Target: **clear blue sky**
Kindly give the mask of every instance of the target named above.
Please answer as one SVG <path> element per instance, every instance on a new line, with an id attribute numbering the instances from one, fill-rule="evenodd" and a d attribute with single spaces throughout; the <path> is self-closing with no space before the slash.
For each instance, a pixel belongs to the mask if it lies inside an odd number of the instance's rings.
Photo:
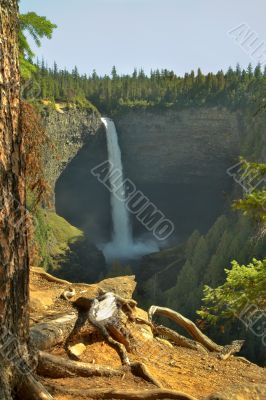
<path id="1" fill-rule="evenodd" d="M 226 32 L 244 22 L 257 32 L 260 40 L 266 42 L 266 0 L 123 0 L 21 0 L 20 5 L 21 12 L 34 11 L 41 15 L 45 15 L 59 26 L 51 41 L 44 40 L 41 49 L 35 50 L 39 57 L 44 57 L 51 66 L 55 59 L 60 67 L 70 69 L 77 65 L 81 73 L 91 73 L 94 68 L 100 74 L 110 73 L 112 66 L 116 65 L 119 73 L 133 72 L 134 67 L 143 67 L 147 73 L 150 69 L 163 68 L 172 69 L 179 75 L 199 67 L 205 72 L 227 69 L 229 65 L 235 66 L 237 62 L 246 67 L 252 60 L 234 41 Z"/>

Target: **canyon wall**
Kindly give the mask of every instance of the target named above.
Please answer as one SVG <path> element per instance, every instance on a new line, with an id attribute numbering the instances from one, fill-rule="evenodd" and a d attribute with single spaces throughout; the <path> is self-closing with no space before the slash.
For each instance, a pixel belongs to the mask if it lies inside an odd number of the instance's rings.
<path id="1" fill-rule="evenodd" d="M 59 112 L 58 111 L 49 109 L 44 113 L 43 118 L 47 134 L 50 139 L 50 145 L 44 155 L 45 167 L 45 173 L 51 188 L 51 204 L 56 210 L 57 214 L 63 217 L 69 222 L 76 227 L 83 228 L 83 224 L 79 223 L 78 218 L 72 218 L 72 213 L 83 221 L 87 211 L 87 201 L 82 202 L 82 207 L 77 207 L 77 200 L 81 198 L 80 193 L 83 187 L 89 187 L 90 193 L 88 202 L 92 204 L 93 194 L 93 184 L 86 182 L 86 176 L 84 176 L 77 170 L 72 170 L 71 165 L 75 164 L 76 159 L 80 160 L 80 153 L 83 149 L 83 153 L 89 158 L 90 162 L 97 162 L 102 150 L 103 154 L 103 158 L 105 158 L 105 141 L 99 143 L 99 138 L 105 139 L 105 135 L 102 126 L 99 114 L 84 110 L 72 109 Z M 52 273 L 60 277 L 74 281 L 78 280 L 82 280 L 89 283 L 97 281 L 102 274 L 106 273 L 105 267 L 105 260 L 103 254 L 94 244 L 93 236 L 90 231 L 84 231 L 84 236 L 80 239 L 67 244 L 67 253 L 55 260 L 58 267 Z M 85 174 L 89 176 L 89 163 L 82 159 L 82 164 Z M 65 173 L 67 177 L 69 169 L 71 180 L 65 179 Z M 61 189 L 58 193 L 56 189 L 58 182 Z M 62 232 L 59 236 L 67 236 L 67 232 Z M 105 202 L 105 208 L 108 209 L 108 198 Z M 61 188 L 60 184 L 62 179 L 64 184 Z M 74 188 L 78 182 L 77 190 Z M 56 207 L 58 202 L 61 207 Z M 61 228 L 57 226 L 57 231 Z M 96 160 L 93 159 L 96 154 Z"/>
<path id="2" fill-rule="evenodd" d="M 50 139 L 52 147 L 47 149 L 47 153 L 44 155 L 45 161 L 45 172 L 53 193 L 54 191 L 56 181 L 68 164 L 76 155 L 79 150 L 90 140 L 92 136 L 95 136 L 101 125 L 101 121 L 99 115 L 85 110 L 72 109 L 58 112 L 57 110 L 49 109 L 43 113 L 43 119 L 47 134 Z"/>
<path id="3" fill-rule="evenodd" d="M 241 120 L 239 115 L 222 108 L 201 108 L 199 109 L 173 110 L 153 112 L 145 111 L 130 111 L 116 117 L 115 121 L 119 136 L 126 176 L 132 180 L 136 185 L 175 225 L 175 236 L 182 239 L 196 228 L 204 232 L 211 226 L 217 216 L 222 212 L 227 194 L 231 191 L 232 180 L 225 171 L 236 161 L 240 150 Z M 143 230 L 136 219 L 134 224 L 136 235 Z"/>
<path id="4" fill-rule="evenodd" d="M 202 108 L 200 109 L 191 109 L 178 111 L 144 112 L 131 111 L 115 118 L 117 128 L 124 158 L 124 166 L 128 175 L 139 183 L 166 183 L 170 184 L 187 183 L 192 183 L 199 179 L 208 180 L 213 177 L 219 179 L 224 177 L 226 168 L 239 153 L 240 138 L 239 127 L 239 119 L 237 114 L 221 108 Z"/>
<path id="5" fill-rule="evenodd" d="M 222 212 L 234 182 L 225 171 L 237 160 L 240 151 L 241 119 L 239 115 L 222 108 L 201 108 L 199 109 L 154 111 L 144 111 L 132 110 L 113 117 L 117 128 L 122 155 L 125 174 L 175 225 L 175 232 L 172 238 L 173 243 L 186 237 L 196 228 L 205 233 Z M 66 167 L 56 183 L 56 206 L 58 211 L 75 225 L 90 232 L 95 241 L 108 240 L 111 230 L 109 196 L 107 189 L 91 175 L 90 168 L 107 159 L 105 132 L 97 121 L 97 133 L 88 137 L 86 143 Z M 145 233 L 145 228 L 133 217 L 134 235 L 138 236 Z M 65 140 L 69 140 L 69 136 L 73 130 L 68 127 L 65 133 Z M 80 128 L 80 124 L 73 129 L 76 133 Z"/>

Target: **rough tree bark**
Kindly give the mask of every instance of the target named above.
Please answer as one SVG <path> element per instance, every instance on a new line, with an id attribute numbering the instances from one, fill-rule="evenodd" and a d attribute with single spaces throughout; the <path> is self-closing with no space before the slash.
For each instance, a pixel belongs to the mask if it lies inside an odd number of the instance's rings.
<path id="1" fill-rule="evenodd" d="M 1 204 L 0 215 L 0 317 L 1 321 L 0 332 L 1 345 L 0 350 L 0 399 L 5 400 L 11 399 L 11 391 L 16 386 L 17 369 L 12 367 L 12 363 L 8 359 L 8 352 L 27 357 L 28 323 L 28 280 L 29 276 L 26 234 L 23 230 L 26 218 L 25 205 L 25 166 L 23 160 L 23 147 L 20 129 L 20 80 L 18 56 L 18 8 L 16 0 L 2 0 L 0 4 L 0 200 Z"/>
<path id="2" fill-rule="evenodd" d="M 35 389 L 43 399 L 50 399 L 46 394 L 46 390 L 36 382 L 35 378 L 29 372 L 28 365 L 32 365 L 30 353 L 28 349 L 29 331 L 29 312 L 28 308 L 29 288 L 29 269 L 26 227 L 27 215 L 25 205 L 26 200 L 25 191 L 25 167 L 22 135 L 20 127 L 20 84 L 19 61 L 18 34 L 19 25 L 18 20 L 18 7 L 17 0 L 1 0 L 0 5 L 0 400 L 12 400 L 14 391 L 25 385 L 29 388 L 34 385 L 33 398 Z"/>

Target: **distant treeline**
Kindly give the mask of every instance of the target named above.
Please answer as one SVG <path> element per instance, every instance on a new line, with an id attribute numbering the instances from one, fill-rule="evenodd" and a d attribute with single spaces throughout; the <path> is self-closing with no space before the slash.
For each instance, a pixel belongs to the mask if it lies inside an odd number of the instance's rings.
<path id="1" fill-rule="evenodd" d="M 266 87 L 266 68 L 262 69 L 261 65 L 257 65 L 253 70 L 251 64 L 245 69 L 241 69 L 238 64 L 235 69 L 229 68 L 226 73 L 221 70 L 216 73 L 203 74 L 200 69 L 187 73 L 182 77 L 177 76 L 173 71 L 165 70 L 153 70 L 148 76 L 142 69 L 136 70 L 130 75 L 118 75 L 115 67 L 112 68 L 111 75 L 98 76 L 95 70 L 90 76 L 85 74 L 81 75 L 76 67 L 72 72 L 58 69 L 57 64 L 49 69 L 44 61 L 38 62 L 34 78 L 40 86 L 40 96 L 44 99 L 63 102 L 73 102 L 82 107 L 87 107 L 91 102 L 102 112 L 112 113 L 124 108 L 148 108 L 155 107 L 160 108 L 183 107 L 191 106 L 198 107 L 206 105 L 211 106 L 225 106 L 233 109 L 253 105 L 255 110 L 257 104 L 261 106 Z"/>

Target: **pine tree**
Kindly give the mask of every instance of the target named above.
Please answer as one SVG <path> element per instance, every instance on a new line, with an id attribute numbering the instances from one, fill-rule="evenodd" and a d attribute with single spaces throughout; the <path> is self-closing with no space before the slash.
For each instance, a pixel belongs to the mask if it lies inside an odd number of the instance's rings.
<path id="1" fill-rule="evenodd" d="M 25 32 L 28 32 L 33 39 L 36 45 L 40 48 L 41 39 L 45 37 L 49 39 L 52 37 L 53 30 L 56 28 L 56 25 L 52 23 L 44 17 L 38 16 L 35 12 L 30 12 L 26 14 L 22 14 L 19 16 L 20 24 L 19 39 L 20 61 L 21 73 L 23 78 L 28 79 L 37 70 L 33 64 L 33 60 L 34 54 L 30 46 L 26 36 Z"/>
<path id="2" fill-rule="evenodd" d="M 113 80 L 114 80 L 118 77 L 117 73 L 116 68 L 114 65 L 112 68 L 111 75 Z"/>
<path id="3" fill-rule="evenodd" d="M 254 74 L 255 78 L 259 79 L 260 77 L 261 79 L 262 75 L 261 64 L 260 63 L 255 67 Z"/>
<path id="4" fill-rule="evenodd" d="M 252 65 L 250 62 L 248 65 L 247 72 L 249 79 L 252 79 L 253 75 L 253 70 Z"/>

